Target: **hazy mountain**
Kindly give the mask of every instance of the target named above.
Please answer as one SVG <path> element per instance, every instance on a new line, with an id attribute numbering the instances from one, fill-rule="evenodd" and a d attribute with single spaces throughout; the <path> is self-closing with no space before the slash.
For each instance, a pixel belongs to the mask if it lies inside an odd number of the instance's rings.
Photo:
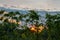
<path id="1" fill-rule="evenodd" d="M 0 10 L 4 10 L 8 12 L 12 12 L 10 11 L 16 12 L 17 11 L 21 13 L 27 13 L 28 11 L 29 10 L 21 9 L 23 10 L 19 9 L 14 9 L 10 8 L 0 7 Z"/>
<path id="2" fill-rule="evenodd" d="M 0 7 L 0 10 L 4 10 L 8 12 L 12 12 L 10 11 L 16 12 L 17 11 L 23 13 L 28 13 L 28 9 L 24 8 L 20 9 L 15 9 L 11 7 L 12 8 L 7 7 L 9 8 L 5 7 Z M 36 12 L 42 15 L 46 14 L 47 11 L 49 13 L 52 14 L 60 13 L 60 11 L 49 11 L 48 9 L 48 11 L 40 9 L 34 9 Z"/>

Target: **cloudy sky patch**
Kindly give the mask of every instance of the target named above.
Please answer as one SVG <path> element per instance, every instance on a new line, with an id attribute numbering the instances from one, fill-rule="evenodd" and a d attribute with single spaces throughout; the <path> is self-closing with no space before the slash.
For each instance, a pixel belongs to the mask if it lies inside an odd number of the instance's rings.
<path id="1" fill-rule="evenodd" d="M 33 8 L 46 9 L 59 9 L 60 11 L 60 0 L 0 0 L 0 4 L 4 4 L 11 5 L 17 5 L 22 7 L 25 8 L 25 7 L 29 8 Z"/>

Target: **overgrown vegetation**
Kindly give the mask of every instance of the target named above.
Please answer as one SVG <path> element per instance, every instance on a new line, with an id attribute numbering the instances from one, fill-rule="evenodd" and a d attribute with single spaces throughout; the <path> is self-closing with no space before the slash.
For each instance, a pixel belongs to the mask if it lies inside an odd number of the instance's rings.
<path id="1" fill-rule="evenodd" d="M 37 12 L 33 10 L 29 10 L 29 13 L 25 14 L 24 14 L 17 12 L 10 12 L 0 11 L 0 40 L 60 40 L 60 14 L 58 14 L 52 15 L 47 13 L 49 12 L 47 12 L 45 17 L 44 17 L 46 21 L 45 20 L 45 24 L 41 23 L 40 23 L 42 19 L 41 20 L 41 15 L 37 15 L 39 14 Z M 37 32 L 33 31 L 35 30 L 31 31 L 31 29 L 30 31 L 31 27 L 29 27 L 33 25 L 34 27 L 38 27 L 37 28 L 41 26 L 42 26 L 45 28 L 41 30 L 40 28 L 40 32 L 38 31 L 39 29 L 37 29 Z M 23 22 L 23 23 L 22 24 L 22 22 Z M 30 26 L 28 26 L 28 25 L 29 25 Z"/>

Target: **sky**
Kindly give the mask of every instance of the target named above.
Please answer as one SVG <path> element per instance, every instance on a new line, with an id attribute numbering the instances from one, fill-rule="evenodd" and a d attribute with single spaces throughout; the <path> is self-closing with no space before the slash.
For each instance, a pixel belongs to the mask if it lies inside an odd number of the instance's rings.
<path id="1" fill-rule="evenodd" d="M 0 5 L 4 5 L 4 6 L 8 5 L 9 6 L 13 6 L 13 5 L 18 7 L 19 9 L 19 7 L 22 8 L 27 8 L 36 9 L 34 8 L 39 9 L 51 9 L 52 10 L 53 9 L 60 10 L 60 0 L 0 0 Z"/>

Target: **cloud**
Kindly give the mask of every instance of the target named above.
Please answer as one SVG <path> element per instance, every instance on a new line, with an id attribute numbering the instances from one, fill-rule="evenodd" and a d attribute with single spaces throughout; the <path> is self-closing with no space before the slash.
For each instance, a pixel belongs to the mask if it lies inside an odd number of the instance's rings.
<path id="1" fill-rule="evenodd" d="M 2 4 L 7 4 L 8 6 L 15 7 L 13 6 L 24 8 L 35 8 L 48 9 L 54 9 L 55 8 L 60 10 L 60 0 L 0 0 L 1 5 Z M 5 6 L 6 6 L 7 5 L 5 5 Z"/>
<path id="2" fill-rule="evenodd" d="M 48 0 L 47 2 L 48 8 L 52 8 L 53 10 L 53 8 L 60 9 L 60 0 Z"/>

